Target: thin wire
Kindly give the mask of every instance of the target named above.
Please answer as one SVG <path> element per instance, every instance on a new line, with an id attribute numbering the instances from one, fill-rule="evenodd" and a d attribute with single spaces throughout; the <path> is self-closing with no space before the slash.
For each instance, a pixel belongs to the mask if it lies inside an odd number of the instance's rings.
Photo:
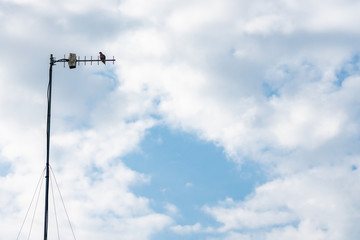
<path id="1" fill-rule="evenodd" d="M 45 168 L 44 168 L 42 173 L 38 181 L 37 185 L 33 194 L 32 199 L 27 211 L 24 219 L 18 234 L 16 240 L 18 240 L 25 223 L 26 220 L 29 212 L 30 210 L 34 199 L 37 191 L 38 191 L 39 185 L 41 180 L 43 180 L 44 172 L 45 172 Z M 42 183 L 41 184 L 42 186 Z"/>
<path id="2" fill-rule="evenodd" d="M 28 236 L 28 240 L 30 239 L 31 231 L 32 233 L 32 228 L 36 212 L 38 204 L 41 191 L 39 189 L 39 191 L 36 202 L 33 216 L 31 223 L 31 224 Z M 43 182 L 42 180 L 41 182 L 40 189 L 41 189 Z"/>
<path id="3" fill-rule="evenodd" d="M 74 239 L 76 240 L 76 239 L 72 225 L 70 221 L 70 219 L 66 208 L 64 202 L 62 195 L 60 191 L 60 189 L 57 182 L 56 178 L 51 166 L 50 165 L 50 169 L 54 178 L 59 194 L 62 201 L 63 207 L 65 211 L 69 225 L 73 235 Z"/>
<path id="4" fill-rule="evenodd" d="M 56 209 L 56 205 L 54 196 L 53 185 L 51 176 L 53 175 L 50 175 L 50 187 L 52 195 L 53 201 L 54 211 L 56 224 L 57 230 L 58 240 L 60 240 L 60 235 L 58 221 L 57 213 Z"/>

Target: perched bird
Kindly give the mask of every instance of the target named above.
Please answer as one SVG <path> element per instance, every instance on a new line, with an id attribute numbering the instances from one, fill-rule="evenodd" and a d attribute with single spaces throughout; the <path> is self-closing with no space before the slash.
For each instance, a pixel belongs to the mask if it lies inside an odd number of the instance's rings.
<path id="1" fill-rule="evenodd" d="M 100 56 L 100 60 L 105 64 L 106 64 L 106 60 L 105 62 L 106 59 L 106 56 L 101 52 L 99 52 Z"/>

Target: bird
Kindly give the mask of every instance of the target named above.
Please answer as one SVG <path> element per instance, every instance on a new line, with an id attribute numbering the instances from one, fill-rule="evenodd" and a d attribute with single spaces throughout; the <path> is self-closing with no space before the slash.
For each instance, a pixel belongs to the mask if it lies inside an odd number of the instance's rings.
<path id="1" fill-rule="evenodd" d="M 105 62 L 106 59 L 106 56 L 101 52 L 99 52 L 100 56 L 100 60 L 105 64 L 106 64 L 106 60 Z"/>

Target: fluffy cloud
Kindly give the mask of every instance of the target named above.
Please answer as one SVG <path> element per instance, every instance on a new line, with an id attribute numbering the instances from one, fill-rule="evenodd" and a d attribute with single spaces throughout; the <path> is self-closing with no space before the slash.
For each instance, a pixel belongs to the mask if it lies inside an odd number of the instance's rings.
<path id="1" fill-rule="evenodd" d="M 359 234 L 355 223 L 359 220 L 358 215 L 359 207 L 357 203 L 358 196 L 356 187 L 353 183 L 357 181 L 359 176 L 358 172 L 345 164 L 341 166 L 325 168 L 316 168 L 303 172 L 269 182 L 257 188 L 253 195 L 249 196 L 244 202 L 236 202 L 231 199 L 227 199 L 218 206 L 214 207 L 205 207 L 205 211 L 214 216 L 216 220 L 223 224 L 217 231 L 239 230 L 252 232 L 255 228 L 258 234 L 263 234 L 268 239 L 287 239 L 291 238 L 298 239 L 340 239 L 344 237 L 352 239 Z"/>
<path id="2" fill-rule="evenodd" d="M 45 150 L 46 81 L 48 74 L 48 54 L 53 53 L 59 58 L 62 54 L 76 50 L 78 55 L 96 53 L 101 50 L 117 57 L 116 66 L 87 66 L 70 71 L 58 64 L 54 70 L 53 163 L 63 185 L 72 185 L 63 194 L 70 199 L 69 208 L 74 209 L 74 217 L 80 224 L 78 231 L 83 238 L 92 239 L 99 237 L 96 232 L 108 232 L 106 238 L 122 235 L 124 239 L 150 239 L 152 235 L 171 225 L 174 232 L 193 234 L 198 232 L 222 235 L 221 239 L 354 239 L 360 235 L 354 224 L 358 221 L 357 186 L 358 179 L 359 79 L 358 41 L 359 5 L 356 1 L 296 1 L 292 0 L 272 1 L 161 1 L 104 1 L 100 4 L 94 1 L 64 1 L 56 3 L 48 1 L 17 0 L 0 2 L 1 49 L 3 57 L 0 61 L 0 164 L 8 164 L 9 168 L 0 173 L 0 188 L 1 216 L 9 220 L 1 224 L 4 238 L 9 238 L 25 212 L 19 210 L 31 196 L 30 186 L 34 186 L 37 178 Z M 229 158 L 240 164 L 249 159 L 263 165 L 270 181 L 254 189 L 254 193 L 242 201 L 228 199 L 216 206 L 205 206 L 204 210 L 223 226 L 215 229 L 201 223 L 178 225 L 169 216 L 154 212 L 147 199 L 131 192 L 131 186 L 150 181 L 148 177 L 129 169 L 121 162 L 121 158 L 138 147 L 147 130 L 159 123 L 191 133 L 224 149 Z M 170 216 L 177 215 L 179 210 L 171 203 L 165 206 Z M 117 191 L 105 191 L 106 187 Z M 101 226 L 101 231 L 94 227 Z"/>

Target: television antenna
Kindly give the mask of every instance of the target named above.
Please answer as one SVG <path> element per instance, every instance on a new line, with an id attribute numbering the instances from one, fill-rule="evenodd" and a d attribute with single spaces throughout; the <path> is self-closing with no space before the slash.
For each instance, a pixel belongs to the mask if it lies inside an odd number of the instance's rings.
<path id="1" fill-rule="evenodd" d="M 44 240 L 47 240 L 48 232 L 48 218 L 49 196 L 49 173 L 50 167 L 49 163 L 50 153 L 50 134 L 51 112 L 52 86 L 52 68 L 56 63 L 63 62 L 65 68 L 65 63 L 68 63 L 69 68 L 72 69 L 76 68 L 77 65 L 80 65 L 80 63 L 85 63 L 83 64 L 89 63 L 92 65 L 93 62 L 97 62 L 98 66 L 100 62 L 106 64 L 106 62 L 112 62 L 114 65 L 115 60 L 114 57 L 111 59 L 106 59 L 104 55 L 100 52 L 100 56 L 95 59 L 91 58 L 87 60 L 85 56 L 84 59 L 77 58 L 75 53 L 70 53 L 68 58 L 64 58 L 57 60 L 53 56 L 53 54 L 50 55 L 49 81 L 48 85 L 47 96 L 48 103 L 47 108 L 47 151 L 46 158 L 45 189 L 45 205 L 44 228 Z"/>

